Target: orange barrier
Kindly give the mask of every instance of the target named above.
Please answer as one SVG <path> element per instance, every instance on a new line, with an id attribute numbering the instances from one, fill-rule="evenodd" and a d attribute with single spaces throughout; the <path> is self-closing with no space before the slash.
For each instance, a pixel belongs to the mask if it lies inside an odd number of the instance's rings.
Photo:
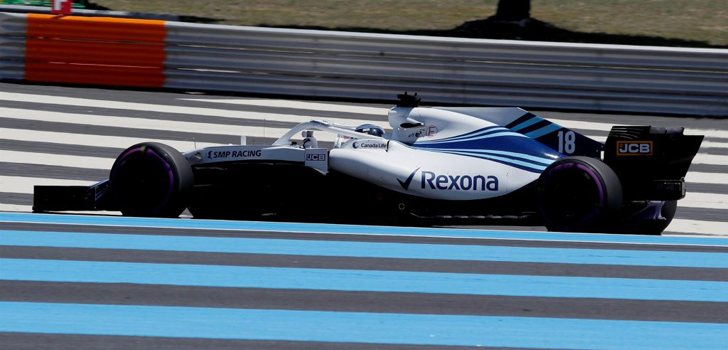
<path id="1" fill-rule="evenodd" d="M 94 17 L 58 16 L 38 14 L 27 14 L 27 35 L 25 61 L 25 79 L 29 81 L 63 83 L 160 88 L 164 86 L 165 39 L 166 35 L 165 21 Z"/>

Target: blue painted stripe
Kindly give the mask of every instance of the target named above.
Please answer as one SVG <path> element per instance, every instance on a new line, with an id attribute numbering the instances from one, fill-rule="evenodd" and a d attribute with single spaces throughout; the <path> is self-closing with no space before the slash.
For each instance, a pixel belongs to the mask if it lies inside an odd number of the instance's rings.
<path id="1" fill-rule="evenodd" d="M 232 253 L 379 258 L 449 260 L 549 263 L 618 265 L 672 267 L 707 268 L 728 268 L 728 253 L 682 252 L 625 250 L 516 247 L 433 244 L 350 242 L 247 238 L 170 236 L 116 234 L 16 231 L 0 231 L 0 245 L 68 248 L 156 250 L 163 251 L 181 251 L 215 253 Z"/>
<path id="2" fill-rule="evenodd" d="M 589 298 L 728 302 L 728 282 L 579 277 L 567 277 L 477 274 L 326 269 L 223 266 L 203 265 L 102 262 L 22 259 L 0 259 L 0 280 L 95 283 L 121 283 L 216 287 L 295 289 L 350 291 L 426 293 L 472 295 L 494 295 L 538 297 Z"/>
<path id="3" fill-rule="evenodd" d="M 415 143 L 412 147 L 420 149 L 458 151 L 466 152 L 468 151 L 481 152 L 486 150 L 490 151 L 509 152 L 550 160 L 555 159 L 561 156 L 552 149 L 519 133 L 505 129 L 501 132 L 491 133 L 487 135 L 447 140 L 437 140 L 429 142 L 421 142 Z"/>
<path id="4" fill-rule="evenodd" d="M 530 132 L 525 134 L 525 136 L 535 139 L 548 134 L 552 132 L 556 131 L 562 128 L 560 125 L 556 124 L 551 124 L 549 125 L 544 127 Z"/>
<path id="5" fill-rule="evenodd" d="M 547 166 L 536 165 L 532 163 L 522 161 L 510 158 L 484 154 L 472 152 L 462 151 L 452 151 L 440 150 L 440 152 L 476 158 L 489 160 L 514 167 L 523 170 L 538 174 L 542 172 Z"/>
<path id="6" fill-rule="evenodd" d="M 544 119 L 534 115 L 531 119 L 525 121 L 511 128 L 511 130 L 516 131 L 518 131 L 532 125 L 537 123 L 543 121 Z"/>
<path id="7" fill-rule="evenodd" d="M 513 152 L 508 151 L 488 150 L 463 149 L 437 148 L 441 151 L 452 152 L 457 152 L 470 153 L 476 155 L 499 155 L 527 161 L 535 163 L 539 165 L 549 165 L 554 162 L 558 158 L 550 158 L 535 156 L 523 153 Z"/>
<path id="8" fill-rule="evenodd" d="M 549 165 L 559 158 L 557 157 L 551 158 L 539 157 L 526 154 L 522 153 L 503 151 L 493 150 L 482 150 L 480 151 L 476 150 L 475 153 L 491 154 L 502 155 L 506 156 L 519 158 L 542 164 Z"/>
<path id="9" fill-rule="evenodd" d="M 473 141 L 477 141 L 495 138 L 509 137 L 522 138 L 526 137 L 522 134 L 516 133 L 509 130 L 502 130 L 501 132 L 485 135 L 463 138 L 440 140 L 418 142 L 413 145 L 414 147 L 421 146 L 427 146 L 444 144 L 453 143 L 459 143 Z"/>
<path id="10" fill-rule="evenodd" d="M 189 229 L 198 230 L 221 230 L 277 232 L 335 234 L 389 235 L 396 236 L 495 239 L 576 242 L 641 244 L 719 246 L 728 246 L 728 238 L 724 237 L 683 236 L 675 237 L 604 234 L 540 232 L 528 231 L 515 231 L 467 229 L 423 228 L 357 225 L 322 224 L 277 222 L 237 221 L 217 220 L 150 218 L 90 215 L 65 215 L 0 212 L 0 222 L 53 224 L 60 225 L 85 225 Z"/>
<path id="11" fill-rule="evenodd" d="M 244 309 L 157 306 L 99 305 L 54 303 L 0 302 L 0 309 L 3 313 L 0 323 L 0 332 L 128 336 L 218 339 L 295 341 L 464 346 L 516 347 L 522 348 L 639 349 L 724 349 L 728 341 L 728 324 L 601 320 L 552 318 L 481 316 L 432 315 Z"/>

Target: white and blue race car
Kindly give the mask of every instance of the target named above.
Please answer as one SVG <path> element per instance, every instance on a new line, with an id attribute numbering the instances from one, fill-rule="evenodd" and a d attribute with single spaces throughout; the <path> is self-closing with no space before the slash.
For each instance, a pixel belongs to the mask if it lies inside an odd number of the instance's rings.
<path id="1" fill-rule="evenodd" d="M 131 146 L 119 155 L 112 168 L 108 179 L 88 187 L 35 186 L 34 211 L 119 210 L 125 215 L 138 216 L 177 217 L 187 209 L 196 218 L 261 219 L 396 224 L 486 223 L 544 225 L 550 230 L 660 234 L 675 216 L 677 201 L 685 196 L 685 175 L 704 137 L 683 135 L 683 128 L 668 129 L 645 126 L 614 126 L 604 144 L 519 108 L 470 108 L 420 107 L 418 96 L 404 93 L 388 114 L 391 132 L 373 125 L 347 126 L 316 120 L 298 125 L 270 145 L 233 145 L 209 147 L 182 153 L 166 145 L 149 142 Z M 318 142 L 314 134 L 323 132 L 335 135 L 335 142 Z"/>

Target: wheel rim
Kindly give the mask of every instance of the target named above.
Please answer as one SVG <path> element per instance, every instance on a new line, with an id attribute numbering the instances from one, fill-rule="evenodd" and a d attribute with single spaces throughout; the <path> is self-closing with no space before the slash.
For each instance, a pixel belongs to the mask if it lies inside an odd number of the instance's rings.
<path id="1" fill-rule="evenodd" d="M 546 185 L 542 194 L 541 209 L 545 218 L 553 226 L 583 226 L 594 222 L 600 218 L 604 212 L 606 201 L 606 190 L 598 174 L 589 166 L 579 163 L 563 163 L 552 168 L 547 175 Z"/>
<path id="2" fill-rule="evenodd" d="M 152 149 L 148 147 L 143 146 L 126 151 L 119 157 L 120 163 L 117 171 L 112 178 L 116 180 L 113 185 L 117 190 L 117 195 L 123 211 L 138 213 L 157 213 L 169 203 L 174 192 L 174 187 L 176 183 L 174 171 L 170 163 Z"/>

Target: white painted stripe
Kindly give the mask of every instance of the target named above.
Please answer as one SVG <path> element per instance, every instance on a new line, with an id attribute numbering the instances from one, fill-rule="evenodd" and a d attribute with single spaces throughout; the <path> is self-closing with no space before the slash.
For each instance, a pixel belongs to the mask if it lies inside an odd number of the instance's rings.
<path id="1" fill-rule="evenodd" d="M 688 192 L 685 198 L 678 201 L 678 207 L 687 207 L 694 208 L 713 209 L 728 210 L 728 195 L 696 192 Z"/>
<path id="2" fill-rule="evenodd" d="M 697 172 L 689 171 L 686 176 L 686 182 L 688 182 L 688 191 L 690 183 L 711 184 L 719 184 L 728 186 L 728 173 L 713 173 Z"/>
<path id="3" fill-rule="evenodd" d="M 386 113 L 380 117 L 365 120 L 340 118 L 323 118 L 311 116 L 257 112 L 235 111 L 219 109 L 151 104 L 77 98 L 0 92 L 0 100 L 73 106 L 80 106 L 111 109 L 116 109 L 129 111 L 152 112 L 171 113 L 200 116 L 200 122 L 204 122 L 204 116 L 222 117 L 231 119 L 229 128 L 235 127 L 241 119 L 264 120 L 298 123 L 307 122 L 313 119 L 326 119 L 330 122 L 351 125 L 356 125 L 365 123 L 382 124 L 379 126 L 385 126 Z M 238 134 L 232 131 L 227 134 Z M 274 136 L 279 134 L 271 134 Z"/>
<path id="4" fill-rule="evenodd" d="M 108 136 L 42 131 L 38 131 L 22 129 L 0 128 L 0 139 L 4 139 L 17 141 L 38 142 L 47 142 L 60 144 L 95 147 L 107 147 L 124 149 L 130 146 L 138 143 L 151 141 L 163 143 L 183 152 L 194 150 L 194 149 L 220 145 L 219 144 L 172 140 L 158 139 L 147 139 L 130 137 Z"/>
<path id="5" fill-rule="evenodd" d="M 268 107 L 283 107 L 304 110 L 319 111 L 330 111 L 356 113 L 373 115 L 376 119 L 380 115 L 383 119 L 387 114 L 388 109 L 384 108 L 369 107 L 345 105 L 332 103 L 295 101 L 272 99 L 208 99 L 184 98 L 183 100 L 228 104 Z M 595 122 L 578 121 L 554 118 L 546 118 L 550 121 L 572 129 L 600 131 L 610 131 L 615 124 Z M 708 137 L 728 138 L 728 131 L 712 129 L 706 129 L 686 128 L 686 134 L 704 135 Z M 723 147 L 728 148 L 728 144 L 721 146 L 709 146 L 712 147 Z M 617 124 L 620 125 L 637 125 L 635 124 Z"/>
<path id="6" fill-rule="evenodd" d="M 376 116 L 386 116 L 388 109 L 382 108 L 362 107 L 321 102 L 317 103 L 299 101 L 295 101 L 271 99 L 208 99 L 186 98 L 182 100 L 227 104 L 267 107 L 281 107 L 315 111 L 318 110 L 370 114 Z M 572 128 L 601 131 L 607 131 L 611 130 L 611 124 L 565 120 L 555 119 L 548 119 L 551 121 Z"/>
<path id="7" fill-rule="evenodd" d="M 152 104 L 89 99 L 28 94 L 18 93 L 0 92 L 0 100 L 48 104 L 66 105 L 127 110 L 185 114 L 203 116 L 214 116 L 240 119 L 273 120 L 299 123 L 308 121 L 315 118 L 308 116 L 268 113 L 236 111 L 206 108 L 173 106 Z M 372 116 L 372 120 L 327 118 L 331 122 L 346 124 L 372 123 L 386 127 L 386 113 L 380 114 L 381 108 L 361 109 L 366 107 L 362 107 L 328 103 L 294 102 L 282 100 L 257 100 L 264 106 L 294 106 L 299 109 L 306 110 L 329 110 L 359 113 L 365 111 Z M 551 121 L 573 129 L 609 131 L 613 125 L 608 123 L 590 122 L 556 119 L 548 119 Z M 686 133 L 719 138 L 728 138 L 728 130 L 686 128 Z M 247 104 L 252 104 L 254 100 L 247 100 Z M 219 103 L 223 100 L 213 100 Z"/>
<path id="8" fill-rule="evenodd" d="M 28 205 L 6 204 L 0 203 L 0 211 L 15 212 L 32 212 L 32 205 Z M 121 216 L 121 213 L 117 211 L 64 211 L 59 213 L 67 214 L 90 215 L 94 215 Z"/>
<path id="9" fill-rule="evenodd" d="M 202 122 L 189 122 L 158 120 L 138 118 L 96 115 L 30 110 L 0 107 L 0 118 L 21 118 L 25 120 L 52 122 L 59 122 L 72 124 L 144 129 L 149 130 L 171 131 L 221 135 L 239 135 L 253 137 L 261 137 L 278 138 L 291 129 L 258 127 L 232 125 L 210 124 Z M 321 141 L 334 141 L 336 136 L 330 133 L 320 132 L 315 135 Z"/>
<path id="10" fill-rule="evenodd" d="M 0 92 L 0 100 L 5 100 L 49 104 L 81 106 L 102 108 L 184 114 L 202 116 L 213 116 L 240 119 L 268 120 L 299 123 L 308 121 L 315 118 L 308 116 L 268 113 L 232 111 L 217 109 L 173 106 L 76 98 Z M 278 137 L 284 133 L 286 129 L 235 126 L 236 122 L 231 119 L 231 125 L 212 127 L 208 125 L 202 132 L 214 134 L 239 135 L 262 137 Z M 289 105 L 306 109 L 320 108 L 339 111 L 360 111 L 357 106 L 353 106 L 323 103 L 299 102 L 294 101 L 292 105 L 284 100 L 246 100 L 250 105 L 257 101 L 264 106 L 279 104 L 284 106 Z M 607 131 L 611 129 L 611 124 L 591 122 L 551 119 L 552 121 L 571 128 Z M 173 129 L 177 131 L 186 131 L 195 130 L 193 126 L 205 123 L 202 117 L 200 122 L 193 123 L 187 122 L 149 121 L 145 123 L 139 122 L 135 123 L 136 127 L 147 128 L 154 130 L 161 129 L 148 127 L 155 124 L 180 123 L 181 129 Z M 728 138 L 728 131 L 716 130 L 690 129 L 689 132 L 708 136 Z M 372 120 L 344 119 L 329 118 L 331 122 L 346 124 L 374 123 L 383 126 L 384 122 Z M 717 161 L 707 160 L 697 160 L 704 164 L 727 164 L 724 156 L 714 156 Z M 14 109 L 6 109 L 4 113 L 24 111 L 16 116 L 22 118 L 30 110 Z M 136 118 L 108 117 L 103 119 L 114 118 L 118 121 L 127 120 L 140 120 Z M 709 143 L 710 147 L 723 147 L 726 143 Z M 328 135 L 320 138 L 324 141 L 333 141 L 334 137 Z M 603 143 L 606 137 L 599 137 L 589 136 Z M 385 114 L 373 119 L 385 119 Z M 375 107 L 371 112 L 381 110 Z M 112 126 L 123 126 L 116 124 Z M 223 100 L 213 100 L 218 102 Z"/>
<path id="11" fill-rule="evenodd" d="M 323 111 L 364 114 L 368 114 L 379 117 L 387 116 L 389 108 L 358 106 L 319 102 L 299 101 L 271 99 L 208 99 L 186 98 L 181 98 L 181 100 L 195 101 L 213 103 L 240 105 L 250 106 L 288 108 L 304 110 L 319 111 Z"/>
<path id="12" fill-rule="evenodd" d="M 728 236 L 728 223 L 724 222 L 716 222 L 696 220 L 678 219 L 674 219 L 663 234 L 668 236 L 690 234 L 699 234 L 717 236 Z M 27 212 L 32 212 L 32 205 L 26 205 L 6 204 L 0 203 L 0 211 Z M 74 213 L 86 215 L 92 214 L 111 215 L 120 215 L 120 212 L 91 212 L 85 211 L 83 212 L 63 212 L 69 214 L 74 214 Z"/>
<path id="13" fill-rule="evenodd" d="M 253 137 L 271 137 L 276 138 L 284 134 L 289 129 L 210 124 L 202 122 L 190 122 L 155 120 L 136 118 L 109 116 L 30 110 L 0 107 L 0 118 L 11 118 L 16 117 L 28 120 L 51 122 L 61 122 L 73 124 L 146 129 L 150 130 L 191 132 L 221 135 L 243 135 Z M 698 154 L 693 162 L 697 164 L 728 165 L 728 156 L 707 154 Z M 322 141 L 335 141 L 336 135 L 321 132 L 317 134 L 317 138 Z"/>
<path id="14" fill-rule="evenodd" d="M 0 118 L 20 118 L 26 120 L 67 123 L 72 124 L 130 128 L 136 128 L 140 129 L 185 132 L 200 133 L 220 135 L 240 135 L 244 134 L 256 136 L 263 135 L 263 127 L 245 127 L 234 125 L 223 125 L 209 124 L 202 122 L 189 122 L 157 120 L 138 118 L 70 113 L 6 108 L 0 107 Z M 269 134 L 272 133 L 276 135 L 283 133 L 289 129 L 278 129 L 268 128 Z"/>
<path id="15" fill-rule="evenodd" d="M 38 131 L 22 129 L 0 128 L 0 139 L 33 142 L 47 142 L 61 144 L 97 147 L 107 147 L 120 148 L 124 149 L 136 143 L 153 141 L 163 143 L 183 152 L 190 151 L 195 149 L 216 146 L 220 144 L 160 139 L 153 139 L 113 136 L 106 136 L 42 131 Z M 722 173 L 691 172 L 687 174 L 686 180 L 691 183 L 724 184 L 728 185 L 728 174 Z"/>
<path id="16" fill-rule="evenodd" d="M 2 161 L 6 162 L 41 165 L 58 166 L 63 166 L 88 169 L 98 169 L 109 170 L 114 162 L 115 158 L 108 158 L 81 156 L 65 155 L 15 151 L 2 151 Z"/>
<path id="17" fill-rule="evenodd" d="M 85 186 L 92 185 L 95 181 L 86 181 L 57 179 L 51 179 L 36 177 L 3 176 L 2 176 L 0 176 L 0 192 L 27 194 L 33 194 L 33 186 L 37 185 L 44 186 Z"/>
<path id="18" fill-rule="evenodd" d="M 722 155 L 707 154 L 703 153 L 698 153 L 693 160 L 692 164 L 700 164 L 719 165 L 728 166 L 728 156 Z"/>
<path id="19" fill-rule="evenodd" d="M 31 212 L 32 210 L 32 206 L 30 205 L 26 205 L 8 204 L 0 203 L 0 211 L 15 212 Z"/>
<path id="20" fill-rule="evenodd" d="M 701 148 L 728 148 L 728 142 L 722 142 L 706 141 L 704 140 L 701 144 Z"/>
<path id="21" fill-rule="evenodd" d="M 262 119 L 299 122 L 295 120 L 283 119 L 291 115 L 281 114 L 228 111 L 216 109 L 183 107 L 72 98 L 25 94 L 15 94 L 0 92 L 0 100 L 19 101 L 8 96 L 24 95 L 27 102 L 144 111 L 236 118 Z M 153 130 L 167 130 L 200 132 L 200 127 L 210 127 L 204 121 L 204 117 L 195 123 L 187 122 L 144 121 L 143 126 L 136 126 L 141 119 L 134 118 L 80 115 L 69 113 L 31 111 L 22 109 L 0 108 L 0 117 L 15 117 L 22 118 L 35 112 L 44 117 L 40 121 L 69 122 L 64 118 L 69 117 L 74 124 L 141 128 Z M 101 146 L 123 148 L 143 140 L 130 137 L 117 137 L 32 131 L 19 129 L 0 129 L 0 138 L 24 141 L 41 141 L 92 146 Z M 109 169 L 114 159 L 3 151 L 1 160 L 6 161 L 35 164 L 73 166 L 71 167 Z M 32 193 L 32 185 L 89 185 L 93 182 L 21 177 L 0 177 L 0 192 Z M 728 223 L 696 220 L 675 219 L 669 228 L 668 232 L 728 235 Z M 686 207 L 728 210 L 728 195 L 688 192 L 687 198 L 679 202 L 679 206 Z M 304 109 L 375 114 L 377 119 L 386 117 L 386 109 L 367 107 L 353 111 L 354 106 L 293 101 L 297 109 Z M 691 172 L 686 176 L 689 183 L 728 184 L 728 174 Z M 556 122 L 572 128 L 609 131 L 611 124 L 551 119 Z M 221 134 L 259 136 L 252 129 L 263 129 L 252 127 L 237 127 L 235 121 L 231 121 L 231 126 L 220 126 Z M 728 165 L 728 156 L 699 154 L 694 163 Z M 707 136 L 728 138 L 728 131 L 695 129 L 687 132 L 691 134 L 703 134 Z M 192 150 L 191 142 L 158 140 L 181 150 Z M 0 210 L 10 210 L 31 211 L 30 206 L 0 204 Z M 287 129 L 266 128 L 267 137 L 277 137 L 284 133 Z M 719 148 L 728 148 L 728 143 L 705 141 L 702 147 Z M 293 116 L 301 121 L 308 121 L 311 117 Z M 352 124 L 357 122 L 343 118 L 342 123 Z M 10 111 L 19 113 L 15 116 L 7 116 Z M 81 116 L 89 119 L 73 119 Z M 595 138 L 604 141 L 604 136 Z M 168 123 L 157 128 L 153 126 Z"/>
<path id="22" fill-rule="evenodd" d="M 728 236 L 728 222 L 719 222 L 698 220 L 678 219 L 674 219 L 665 231 L 667 235 L 679 233 L 680 234 L 700 234 L 718 236 Z"/>
<path id="23" fill-rule="evenodd" d="M 331 111 L 347 113 L 357 113 L 370 114 L 374 118 L 378 117 L 383 118 L 387 116 L 388 108 L 382 108 L 365 107 L 318 102 L 318 103 L 309 102 L 269 99 L 206 99 L 186 98 L 182 100 L 227 104 L 266 107 L 281 107 L 314 111 Z M 611 124 L 588 122 L 554 119 L 548 119 L 551 121 L 571 128 L 588 130 L 603 131 L 607 131 L 611 130 Z"/>

